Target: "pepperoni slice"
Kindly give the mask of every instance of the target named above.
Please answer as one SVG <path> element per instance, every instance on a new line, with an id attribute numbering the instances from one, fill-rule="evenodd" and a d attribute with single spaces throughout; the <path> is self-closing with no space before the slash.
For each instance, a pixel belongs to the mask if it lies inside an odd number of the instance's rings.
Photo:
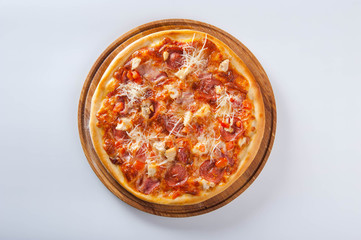
<path id="1" fill-rule="evenodd" d="M 184 164 L 191 164 L 192 162 L 191 158 L 190 157 L 190 152 L 188 148 L 186 147 L 180 147 L 182 148 L 178 148 L 177 159 L 179 161 L 183 163 Z"/>
<path id="2" fill-rule="evenodd" d="M 203 162 L 199 169 L 200 175 L 200 176 L 208 181 L 216 183 L 216 184 L 220 182 L 222 178 L 224 173 L 224 169 L 220 169 L 216 167 L 214 162 L 210 160 L 206 160 L 208 161 Z"/>
<path id="3" fill-rule="evenodd" d="M 207 100 L 214 100 L 216 99 L 215 86 L 217 85 L 221 85 L 222 83 L 218 80 L 214 79 L 211 73 L 207 73 L 199 76 L 199 81 L 200 81 L 196 87 L 198 90 L 201 96 Z"/>
<path id="4" fill-rule="evenodd" d="M 220 133 L 222 137 L 225 141 L 231 141 L 235 139 L 241 134 L 245 131 L 244 130 L 243 125 L 240 125 L 240 127 L 237 127 L 235 123 L 230 127 L 233 129 L 233 132 L 227 131 L 224 127 L 220 126 Z M 234 118 L 234 122 L 236 122 L 239 120 L 235 119 Z"/>
<path id="5" fill-rule="evenodd" d="M 160 184 L 159 180 L 150 178 L 148 177 L 145 174 L 139 178 L 136 183 L 136 186 L 137 190 L 143 193 L 148 195 L 149 194 L 155 190 Z"/>
<path id="6" fill-rule="evenodd" d="M 167 61 L 168 66 L 173 69 L 177 69 L 183 65 L 183 58 L 182 54 L 177 52 L 172 52 L 174 53 L 170 53 L 170 54 Z"/>
<path id="7" fill-rule="evenodd" d="M 188 174 L 184 166 L 180 164 L 176 163 L 178 164 L 173 165 L 167 172 L 165 176 L 165 180 L 168 185 L 172 187 L 176 186 L 180 186 L 184 184 L 187 180 L 188 178 Z"/>

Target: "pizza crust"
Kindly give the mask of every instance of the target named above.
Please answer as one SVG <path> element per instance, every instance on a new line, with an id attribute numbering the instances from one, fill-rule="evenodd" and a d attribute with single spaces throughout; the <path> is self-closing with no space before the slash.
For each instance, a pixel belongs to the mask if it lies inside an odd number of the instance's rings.
<path id="1" fill-rule="evenodd" d="M 95 150 L 102 163 L 112 176 L 128 191 L 137 197 L 143 200 L 159 204 L 176 205 L 186 205 L 199 203 L 211 198 L 225 190 L 235 182 L 246 170 L 256 155 L 260 146 L 263 137 L 265 124 L 265 118 L 263 98 L 258 85 L 250 71 L 239 57 L 227 46 L 221 41 L 210 35 L 202 32 L 191 30 L 167 30 L 150 34 L 131 43 L 114 58 L 104 73 L 92 97 L 89 126 L 90 133 Z M 159 42 L 168 37 L 174 40 L 191 41 L 193 37 L 196 39 L 201 39 L 205 36 L 218 46 L 221 52 L 229 56 L 230 62 L 238 72 L 242 74 L 248 81 L 250 85 L 248 93 L 249 98 L 253 100 L 256 125 L 255 124 L 256 131 L 252 137 L 249 145 L 244 149 L 244 153 L 236 172 L 228 178 L 227 183 L 218 185 L 211 189 L 196 196 L 185 194 L 175 199 L 169 199 L 161 196 L 157 197 L 140 193 L 129 186 L 122 172 L 118 166 L 111 163 L 107 154 L 103 148 L 102 144 L 103 130 L 97 127 L 97 123 L 96 114 L 102 106 L 102 102 L 108 92 L 113 90 L 112 77 L 114 72 L 127 61 L 133 52 L 139 49 Z"/>

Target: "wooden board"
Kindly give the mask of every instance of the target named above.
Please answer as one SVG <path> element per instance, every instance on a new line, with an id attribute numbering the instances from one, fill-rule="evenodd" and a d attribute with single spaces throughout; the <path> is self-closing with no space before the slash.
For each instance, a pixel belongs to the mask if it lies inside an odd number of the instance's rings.
<path id="1" fill-rule="evenodd" d="M 231 35 L 220 29 L 211 25 L 197 21 L 181 19 L 168 19 L 148 23 L 138 27 L 126 33 L 120 37 L 107 48 L 97 60 L 91 69 L 85 81 L 80 98 L 78 112 L 78 125 L 81 142 L 85 154 L 93 170 L 106 187 L 119 198 L 130 205 L 138 209 L 152 214 L 170 217 L 184 217 L 202 214 L 212 211 L 225 205 L 234 199 L 247 189 L 259 174 L 266 162 L 271 150 L 275 136 L 276 126 L 276 109 L 274 97 L 271 85 L 265 72 L 260 64 L 253 54 L 239 41 Z M 229 46 L 245 63 L 252 73 L 260 86 L 264 100 L 266 121 L 265 124 L 265 133 L 259 150 L 255 158 L 242 176 L 233 184 L 223 192 L 201 203 L 191 205 L 177 206 L 164 205 L 147 202 L 137 198 L 124 189 L 119 183 L 115 181 L 102 164 L 96 153 L 91 140 L 89 129 L 90 106 L 92 97 L 97 85 L 106 69 L 116 55 L 132 42 L 151 33 L 171 29 L 193 29 L 207 33 L 219 39 Z"/>

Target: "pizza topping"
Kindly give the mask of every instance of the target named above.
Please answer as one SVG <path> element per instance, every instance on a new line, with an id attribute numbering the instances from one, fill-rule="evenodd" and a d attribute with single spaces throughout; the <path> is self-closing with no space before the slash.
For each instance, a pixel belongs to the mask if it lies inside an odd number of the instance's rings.
<path id="1" fill-rule="evenodd" d="M 230 126 L 228 127 L 220 126 L 220 133 L 222 137 L 225 141 L 232 141 L 238 137 L 239 135 L 243 133 L 243 126 L 240 121 L 239 127 L 234 123 L 233 124 L 232 122 L 234 122 L 232 118 L 232 121 Z"/>
<path id="2" fill-rule="evenodd" d="M 122 171 L 131 187 L 144 194 L 155 195 L 160 194 L 173 199 L 186 194 L 198 195 L 202 190 L 206 191 L 220 184 L 224 176 L 228 176 L 236 172 L 240 164 L 237 157 L 246 148 L 255 129 L 253 104 L 248 95 L 248 84 L 243 76 L 230 67 L 230 62 L 211 41 L 204 38 L 185 42 L 166 39 L 157 45 L 140 49 L 133 54 L 124 65 L 114 72 L 112 82 L 108 84 L 107 89 L 111 89 L 104 100 L 101 108 L 97 114 L 98 126 L 104 130 L 103 147 L 109 156 L 109 161 Z"/>
<path id="3" fill-rule="evenodd" d="M 159 188 L 160 182 L 156 179 L 154 179 L 149 177 L 145 175 L 144 175 L 138 179 L 136 183 L 137 190 L 145 194 L 149 194 L 154 191 L 158 186 Z"/>
<path id="4" fill-rule="evenodd" d="M 183 62 L 183 58 L 181 54 L 177 52 L 174 52 L 169 54 L 169 58 L 167 62 L 169 67 L 174 68 L 172 69 L 176 69 L 180 67 L 181 65 L 182 67 Z"/>
<path id="5" fill-rule="evenodd" d="M 184 126 L 190 125 L 189 124 L 191 121 L 192 116 L 192 112 L 188 111 L 184 114 L 184 118 L 183 122 Z"/>
<path id="6" fill-rule="evenodd" d="M 153 143 L 153 148 L 157 150 L 157 151 L 161 153 L 165 152 L 165 143 L 162 141 L 157 141 Z"/>
<path id="7" fill-rule="evenodd" d="M 191 163 L 190 153 L 189 149 L 186 147 L 182 147 L 178 148 L 177 156 L 177 160 L 183 163 L 184 164 L 191 164 L 192 162 Z"/>
<path id="8" fill-rule="evenodd" d="M 141 109 L 141 114 L 146 120 L 150 118 L 150 114 L 153 112 L 154 112 L 154 108 L 153 105 L 152 105 L 150 100 L 146 100 L 142 102 Z M 152 110 L 153 108 L 153 111 Z"/>
<path id="9" fill-rule="evenodd" d="M 199 108 L 201 109 L 199 109 L 194 113 L 193 117 L 204 117 L 208 116 L 211 112 L 210 110 L 210 106 L 208 104 L 204 104 Z"/>
<path id="10" fill-rule="evenodd" d="M 173 99 L 177 98 L 180 94 L 177 88 L 173 85 L 168 85 L 164 86 L 167 90 L 169 94 L 169 96 Z"/>
<path id="11" fill-rule="evenodd" d="M 165 62 L 168 58 L 169 57 L 169 53 L 166 51 L 164 51 L 163 54 L 163 59 Z"/>
<path id="12" fill-rule="evenodd" d="M 149 177 L 154 177 L 157 171 L 157 165 L 155 164 L 151 164 L 151 163 L 147 165 L 147 173 Z"/>
<path id="13" fill-rule="evenodd" d="M 172 187 L 176 186 L 180 186 L 187 182 L 188 176 L 187 172 L 184 166 L 178 163 L 177 163 L 170 167 L 165 176 L 165 180 L 168 185 Z"/>
<path id="14" fill-rule="evenodd" d="M 136 69 L 139 65 L 141 61 L 141 59 L 137 57 L 136 57 L 132 59 L 131 63 L 132 67 L 131 68 L 132 70 Z"/>
<path id="15" fill-rule="evenodd" d="M 225 168 L 228 164 L 228 159 L 224 157 L 221 158 L 215 163 L 216 167 L 221 168 L 219 169 Z"/>
<path id="16" fill-rule="evenodd" d="M 199 170 L 201 177 L 208 181 L 212 182 L 216 184 L 220 182 L 222 180 L 224 172 L 224 170 L 217 167 L 216 166 L 214 162 L 210 160 L 208 160 L 204 162 L 203 163 L 200 167 Z"/>
<path id="17" fill-rule="evenodd" d="M 121 123 L 118 123 L 116 127 L 116 130 L 121 130 L 125 131 L 130 129 L 132 126 L 132 124 L 131 119 L 127 118 L 121 118 Z"/>
<path id="18" fill-rule="evenodd" d="M 219 71 L 226 72 L 228 71 L 229 63 L 229 59 L 228 59 L 224 60 L 224 61 L 220 63 L 219 67 Z"/>
<path id="19" fill-rule="evenodd" d="M 210 182 L 204 179 L 200 178 L 197 179 L 202 185 L 203 190 L 207 190 L 211 188 L 215 187 L 215 183 L 214 182 Z"/>
<path id="20" fill-rule="evenodd" d="M 177 151 L 175 147 L 168 149 L 165 151 L 165 157 L 166 157 L 168 162 L 174 161 L 175 157 L 176 157 Z"/>
<path id="21" fill-rule="evenodd" d="M 134 103 L 138 102 L 144 99 L 144 95 L 148 87 L 136 83 L 130 82 L 126 83 L 128 84 L 120 84 L 118 88 L 119 92 L 118 96 L 123 96 L 127 97 L 128 101 L 127 105 L 130 109 L 132 107 Z"/>
<path id="22" fill-rule="evenodd" d="M 216 95 L 216 92 L 215 87 L 218 85 L 222 85 L 222 83 L 218 80 L 214 79 L 212 76 L 212 74 L 204 74 L 199 77 L 200 81 L 196 87 L 198 90 L 201 98 L 203 98 L 207 100 L 211 100 L 215 99 Z"/>
<path id="23" fill-rule="evenodd" d="M 179 68 L 182 70 L 183 74 L 182 73 L 183 78 L 188 74 L 192 72 L 197 73 L 205 68 L 207 64 L 207 61 L 204 55 L 205 49 L 206 51 L 205 45 L 207 42 L 207 38 L 205 38 L 203 42 L 203 44 L 201 48 L 195 47 L 194 45 L 187 43 L 183 48 L 183 53 L 182 55 L 184 59 L 182 66 Z"/>

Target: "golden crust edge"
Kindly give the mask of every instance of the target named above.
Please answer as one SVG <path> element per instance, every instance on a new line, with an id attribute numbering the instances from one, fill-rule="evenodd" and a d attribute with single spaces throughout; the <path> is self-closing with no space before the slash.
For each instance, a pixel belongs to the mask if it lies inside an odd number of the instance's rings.
<path id="1" fill-rule="evenodd" d="M 167 205 L 188 205 L 203 202 L 226 190 L 230 186 L 246 171 L 257 153 L 263 137 L 265 121 L 264 107 L 262 95 L 258 84 L 249 70 L 242 60 L 228 46 L 218 39 L 204 32 L 186 29 L 180 30 L 169 30 L 161 31 L 144 36 L 130 44 L 120 52 L 116 56 L 109 65 L 101 78 L 93 95 L 91 105 L 89 128 L 92 141 L 94 148 L 102 163 L 116 181 L 129 192 L 140 199 L 150 202 Z M 107 85 L 112 79 L 112 74 L 118 66 L 123 65 L 133 52 L 140 48 L 161 40 L 166 36 L 176 40 L 189 40 L 194 34 L 198 34 L 195 39 L 201 38 L 207 35 L 221 50 L 225 50 L 226 54 L 232 57 L 231 62 L 239 72 L 243 74 L 250 83 L 250 89 L 253 91 L 254 97 L 255 114 L 257 114 L 256 119 L 256 131 L 251 142 L 247 148 L 247 154 L 241 162 L 235 174 L 231 176 L 226 184 L 214 187 L 210 192 L 206 192 L 201 195 L 196 196 L 190 195 L 184 195 L 175 199 L 171 199 L 160 197 L 155 197 L 137 192 L 128 185 L 120 168 L 110 162 L 109 158 L 102 146 L 102 130 L 96 127 L 96 119 L 95 115 L 99 110 L 104 98 L 107 93 Z"/>

